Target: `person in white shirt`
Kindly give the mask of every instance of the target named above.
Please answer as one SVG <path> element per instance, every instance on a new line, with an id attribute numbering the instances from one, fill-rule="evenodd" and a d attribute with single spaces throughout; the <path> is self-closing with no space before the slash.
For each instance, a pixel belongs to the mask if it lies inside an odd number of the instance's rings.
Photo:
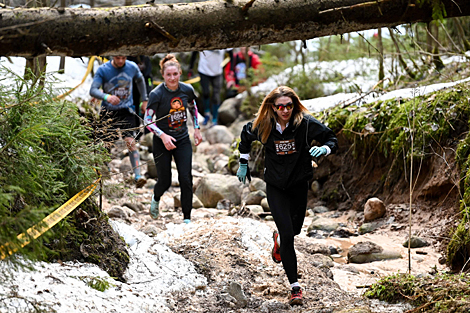
<path id="1" fill-rule="evenodd" d="M 225 49 L 223 50 L 206 50 L 199 52 L 194 51 L 192 54 L 188 74 L 188 79 L 194 75 L 192 69 L 198 55 L 199 55 L 198 69 L 202 91 L 202 95 L 204 118 L 203 125 L 207 125 L 212 115 L 212 124 L 216 125 L 218 121 L 218 109 L 221 103 L 221 98 L 220 94 L 223 80 L 223 69 L 222 64 L 227 52 L 232 59 L 232 49 Z M 211 92 L 210 87 L 212 87 L 212 95 Z"/>

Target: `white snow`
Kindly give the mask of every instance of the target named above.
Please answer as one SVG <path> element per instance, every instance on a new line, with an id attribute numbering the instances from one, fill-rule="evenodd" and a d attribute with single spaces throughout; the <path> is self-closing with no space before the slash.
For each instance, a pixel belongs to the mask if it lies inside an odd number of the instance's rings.
<path id="1" fill-rule="evenodd" d="M 199 292 L 207 287 L 207 279 L 195 271 L 194 265 L 183 257 L 171 251 L 164 243 L 182 236 L 187 232 L 192 232 L 195 228 L 208 226 L 196 222 L 188 225 L 168 223 L 168 230 L 158 234 L 154 239 L 126 224 L 110 220 L 112 226 L 126 242 L 131 259 L 125 275 L 126 283 L 115 280 L 97 266 L 80 262 L 51 263 L 39 262 L 34 265 L 36 271 L 14 270 L 14 280 L 10 282 L 5 280 L 0 283 L 0 294 L 7 295 L 15 293 L 15 297 L 3 302 L 0 308 L 1 313 L 27 308 L 31 301 L 46 305 L 60 313 L 103 312 L 125 313 L 130 312 L 172 312 L 171 300 L 166 296 L 172 292 Z M 241 232 L 241 243 L 246 251 L 245 258 L 265 262 L 269 255 L 272 231 L 266 224 L 247 218 L 226 218 L 212 224 L 212 231 Z M 111 287 L 103 292 L 91 288 L 83 280 L 98 278 L 111 282 Z M 0 262 L 0 266 L 5 267 L 10 266 L 5 262 Z M 191 244 L 198 246 L 197 242 Z"/>

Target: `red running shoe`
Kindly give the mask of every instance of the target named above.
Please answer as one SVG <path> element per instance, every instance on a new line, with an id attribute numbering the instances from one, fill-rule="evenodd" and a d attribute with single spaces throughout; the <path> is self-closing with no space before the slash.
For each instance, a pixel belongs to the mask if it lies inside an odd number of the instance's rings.
<path id="1" fill-rule="evenodd" d="M 275 263 L 279 263 L 281 262 L 280 247 L 278 243 L 278 239 L 279 235 L 277 229 L 273 234 L 274 245 L 272 251 L 272 258 Z"/>
<path id="2" fill-rule="evenodd" d="M 296 305 L 303 305 L 302 294 L 302 292 L 301 287 L 293 287 L 291 291 L 291 296 L 289 302 L 289 303 L 291 306 Z"/>

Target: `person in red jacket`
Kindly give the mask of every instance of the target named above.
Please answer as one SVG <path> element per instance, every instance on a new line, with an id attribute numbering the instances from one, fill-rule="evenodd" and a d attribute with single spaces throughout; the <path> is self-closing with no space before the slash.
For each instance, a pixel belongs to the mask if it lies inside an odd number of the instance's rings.
<path id="1" fill-rule="evenodd" d="M 226 98 L 234 97 L 239 92 L 244 91 L 244 86 L 241 86 L 241 81 L 247 78 L 249 68 L 252 68 L 256 70 L 261 70 L 261 63 L 260 58 L 256 54 L 251 51 L 249 47 L 241 47 L 239 52 L 234 53 L 233 57 L 229 63 L 225 67 L 224 72 L 226 83 L 227 93 Z M 245 58 L 247 54 L 249 59 L 247 63 Z"/>

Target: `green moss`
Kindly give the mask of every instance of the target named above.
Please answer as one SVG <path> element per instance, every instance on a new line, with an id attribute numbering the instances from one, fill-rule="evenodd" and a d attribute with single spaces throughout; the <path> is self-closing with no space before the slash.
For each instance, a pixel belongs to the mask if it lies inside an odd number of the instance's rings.
<path id="1" fill-rule="evenodd" d="M 351 142 L 354 156 L 366 155 L 375 152 L 381 153 L 386 157 L 394 157 L 403 156 L 409 161 L 412 155 L 415 158 L 425 158 L 433 152 L 431 146 L 453 139 L 455 135 L 460 135 L 456 131 L 457 126 L 463 121 L 467 122 L 470 109 L 468 103 L 469 92 L 462 86 L 458 86 L 453 89 L 417 97 L 407 100 L 396 99 L 371 103 L 361 106 L 336 107 L 315 115 L 320 120 L 329 126 L 335 133 L 339 133 Z M 411 139 L 413 139 L 413 151 L 411 151 Z"/>
<path id="2" fill-rule="evenodd" d="M 86 283 L 88 286 L 96 290 L 103 292 L 110 288 L 110 287 L 114 285 L 109 282 L 106 278 L 97 277 L 93 276 L 79 276 L 81 277 L 76 277 Z"/>
<path id="3" fill-rule="evenodd" d="M 415 306 L 420 307 L 420 312 L 467 312 L 470 307 L 468 300 L 468 295 L 470 292 L 470 276 L 467 274 L 451 275 L 443 273 L 433 276 L 416 277 L 412 275 L 400 273 L 383 278 L 371 286 L 371 287 L 364 295 L 369 298 L 374 298 L 392 303 L 405 301 L 410 303 Z"/>

